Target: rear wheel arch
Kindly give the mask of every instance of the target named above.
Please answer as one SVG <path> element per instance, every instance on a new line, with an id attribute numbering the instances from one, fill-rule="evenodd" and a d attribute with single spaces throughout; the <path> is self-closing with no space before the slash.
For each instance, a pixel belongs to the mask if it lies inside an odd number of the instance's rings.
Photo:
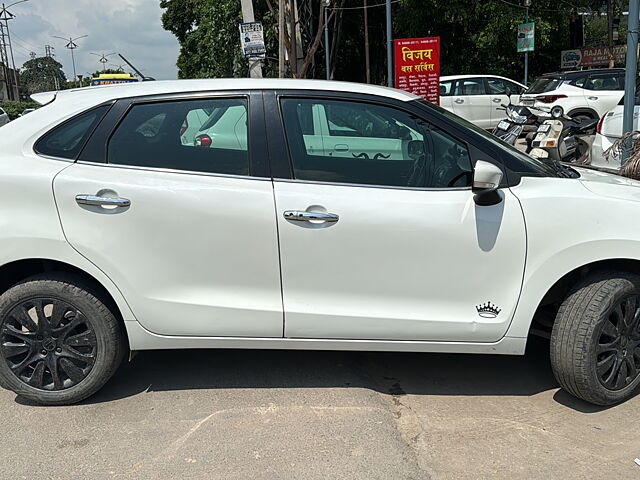
<path id="1" fill-rule="evenodd" d="M 122 325 L 123 331 L 126 331 L 123 312 L 111 291 L 100 281 L 94 276 L 82 269 L 69 263 L 57 260 L 42 258 L 28 258 L 14 261 L 0 266 L 0 295 L 15 285 L 27 279 L 38 275 L 42 276 L 47 274 L 56 275 L 63 274 L 67 275 L 71 278 L 77 278 L 82 285 L 87 287 L 97 297 L 110 309 Z"/>

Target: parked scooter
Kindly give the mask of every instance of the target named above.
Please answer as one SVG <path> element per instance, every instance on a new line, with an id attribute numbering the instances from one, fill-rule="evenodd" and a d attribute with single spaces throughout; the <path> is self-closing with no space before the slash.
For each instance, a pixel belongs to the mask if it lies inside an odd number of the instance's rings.
<path id="1" fill-rule="evenodd" d="M 511 102 L 511 91 L 507 88 L 506 93 L 509 99 L 508 105 L 501 104 L 502 109 L 506 111 L 507 118 L 499 122 L 492 134 L 511 145 L 515 145 L 519 137 L 524 134 L 528 136 L 528 150 L 530 145 L 530 141 L 541 123 L 538 115 L 532 110 L 547 111 L 533 107 L 527 107 L 519 105 L 513 105 Z"/>
<path id="2" fill-rule="evenodd" d="M 589 155 L 598 120 L 589 119 L 577 120 L 565 115 L 552 115 L 552 119 L 546 120 L 540 125 L 531 143 L 531 150 L 527 153 L 537 158 L 549 158 L 556 161 L 580 163 L 587 164 Z"/>

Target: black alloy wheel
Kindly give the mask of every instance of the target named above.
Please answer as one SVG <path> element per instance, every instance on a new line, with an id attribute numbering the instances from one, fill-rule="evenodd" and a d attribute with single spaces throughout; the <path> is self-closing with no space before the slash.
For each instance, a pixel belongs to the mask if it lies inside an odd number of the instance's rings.
<path id="1" fill-rule="evenodd" d="M 96 358 L 98 346 L 95 332 L 85 316 L 78 308 L 58 298 L 36 297 L 17 304 L 8 314 L 0 331 L 0 352 L 6 364 L 14 375 L 25 384 L 40 390 L 57 391 L 67 389 L 83 381 L 93 368 Z"/>
<path id="2" fill-rule="evenodd" d="M 597 373 L 600 383 L 606 388 L 613 391 L 620 390 L 631 384 L 640 373 L 640 295 L 630 295 L 621 299 L 613 305 L 606 319 L 602 324 L 600 328 L 597 349 Z"/>

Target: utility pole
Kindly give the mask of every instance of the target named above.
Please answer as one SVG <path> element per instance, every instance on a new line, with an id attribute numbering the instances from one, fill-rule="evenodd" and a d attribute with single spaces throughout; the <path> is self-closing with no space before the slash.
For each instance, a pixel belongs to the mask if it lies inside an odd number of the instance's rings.
<path id="1" fill-rule="evenodd" d="M 74 42 L 83 38 L 85 38 L 89 35 L 83 35 L 75 38 L 69 37 L 68 39 L 63 37 L 57 36 L 53 36 L 51 37 L 64 40 L 69 42 L 64 46 L 71 51 L 71 55 L 73 68 L 73 78 L 76 82 L 77 78 L 74 55 L 74 50 L 78 48 L 78 45 Z"/>
<path id="2" fill-rule="evenodd" d="M 50 45 L 45 45 L 45 57 L 49 57 L 53 58 L 55 55 L 53 52 L 54 48 Z"/>
<path id="3" fill-rule="evenodd" d="M 628 30 L 627 41 L 625 85 L 623 123 L 623 131 L 620 133 L 624 134 L 634 130 L 633 120 L 636 89 L 638 39 L 640 23 L 640 0 L 629 0 Z M 622 162 L 627 162 L 625 157 Z"/>
<path id="4" fill-rule="evenodd" d="M 243 23 L 248 23 L 255 22 L 254 10 L 253 5 L 253 0 L 241 0 L 241 7 L 243 19 Z M 262 67 L 262 60 L 258 58 L 248 58 L 249 64 L 249 78 L 263 78 Z"/>
<path id="5" fill-rule="evenodd" d="M 18 85 L 18 81 L 11 41 L 8 21 L 16 17 L 7 9 L 29 0 L 19 0 L 7 6 L 3 2 L 0 11 L 0 20 L 5 22 L 5 33 L 7 37 L 8 44 L 11 61 L 12 76 L 14 81 L 12 91 L 10 95 L 13 99 L 18 100 L 19 98 Z"/>
<path id="6" fill-rule="evenodd" d="M 328 20 L 328 11 L 330 4 L 330 0 L 325 0 L 324 3 L 323 13 L 324 15 L 324 32 L 325 54 L 325 59 L 326 77 L 327 81 L 331 79 L 330 62 L 330 45 L 329 41 Z"/>
<path id="7" fill-rule="evenodd" d="M 615 62 L 613 57 L 613 53 L 612 49 L 614 41 L 613 38 L 613 0 L 607 0 L 607 26 L 608 36 L 609 58 L 609 68 L 613 68 Z"/>
<path id="8" fill-rule="evenodd" d="M 524 79 L 523 83 L 526 87 L 528 84 L 528 66 L 529 57 L 528 59 L 529 54 L 527 50 L 524 53 Z M 525 10 L 525 23 L 529 23 L 529 7 L 531 3 L 531 0 L 524 0 Z"/>
<path id="9" fill-rule="evenodd" d="M 365 54 L 365 63 L 366 79 L 366 83 L 371 83 L 370 74 L 370 57 L 369 46 L 368 23 L 368 11 L 367 0 L 364 0 L 364 32 Z"/>
<path id="10" fill-rule="evenodd" d="M 387 50 L 387 64 L 388 86 L 393 88 L 394 84 L 393 54 L 392 22 L 392 17 L 391 0 L 386 0 L 386 28 Z"/>
<path id="11" fill-rule="evenodd" d="M 0 22 L 0 63 L 2 63 L 2 67 L 3 81 L 7 91 L 7 96 L 9 100 L 13 100 L 13 89 L 11 86 L 9 78 L 10 78 L 9 73 L 10 68 L 8 58 L 6 37 L 4 24 Z"/>
<path id="12" fill-rule="evenodd" d="M 287 0 L 279 0 L 278 7 L 278 21 L 279 43 L 279 53 L 278 57 L 279 63 L 278 68 L 279 78 L 284 78 L 285 74 L 285 43 L 284 39 L 285 33 L 285 7 L 284 5 Z"/>

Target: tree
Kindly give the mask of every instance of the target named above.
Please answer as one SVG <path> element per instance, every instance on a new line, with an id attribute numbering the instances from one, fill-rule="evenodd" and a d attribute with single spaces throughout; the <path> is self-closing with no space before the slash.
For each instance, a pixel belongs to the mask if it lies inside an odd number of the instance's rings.
<path id="1" fill-rule="evenodd" d="M 524 23 L 524 10 L 520 0 L 401 0 L 393 6 L 394 21 L 393 28 L 395 38 L 440 36 L 442 47 L 441 61 L 443 74 L 495 73 L 520 80 L 523 74 L 523 59 L 515 47 L 518 23 Z M 182 46 L 178 62 L 180 78 L 246 76 L 247 66 L 241 55 L 238 28 L 241 21 L 239 0 L 162 0 L 164 28 L 174 33 Z M 571 47 L 569 35 L 571 19 L 575 19 L 578 7 L 596 10 L 604 4 L 604 0 L 536 0 L 530 9 L 530 21 L 536 22 L 536 51 L 529 55 L 530 77 L 559 68 L 560 51 Z M 330 24 L 332 51 L 331 67 L 335 79 L 365 82 L 363 13 L 361 0 L 332 0 L 330 4 L 350 10 L 330 9 Z M 321 0 L 298 0 L 298 4 L 309 6 L 311 31 L 303 35 L 304 61 L 301 68 L 290 69 L 293 76 L 320 78 L 324 76 L 324 49 L 321 43 L 323 9 Z M 372 83 L 386 84 L 386 54 L 385 9 L 377 2 L 369 2 L 369 31 Z M 254 0 L 256 19 L 264 23 L 267 57 L 278 57 L 277 13 L 281 0 Z M 265 76 L 277 76 L 276 63 L 267 58 Z M 291 53 L 291 42 L 287 34 L 284 41 Z"/>
<path id="2" fill-rule="evenodd" d="M 24 63 L 22 71 L 20 75 L 20 80 L 23 87 L 29 94 L 66 88 L 67 80 L 62 68 L 61 64 L 51 57 L 37 57 Z"/>

